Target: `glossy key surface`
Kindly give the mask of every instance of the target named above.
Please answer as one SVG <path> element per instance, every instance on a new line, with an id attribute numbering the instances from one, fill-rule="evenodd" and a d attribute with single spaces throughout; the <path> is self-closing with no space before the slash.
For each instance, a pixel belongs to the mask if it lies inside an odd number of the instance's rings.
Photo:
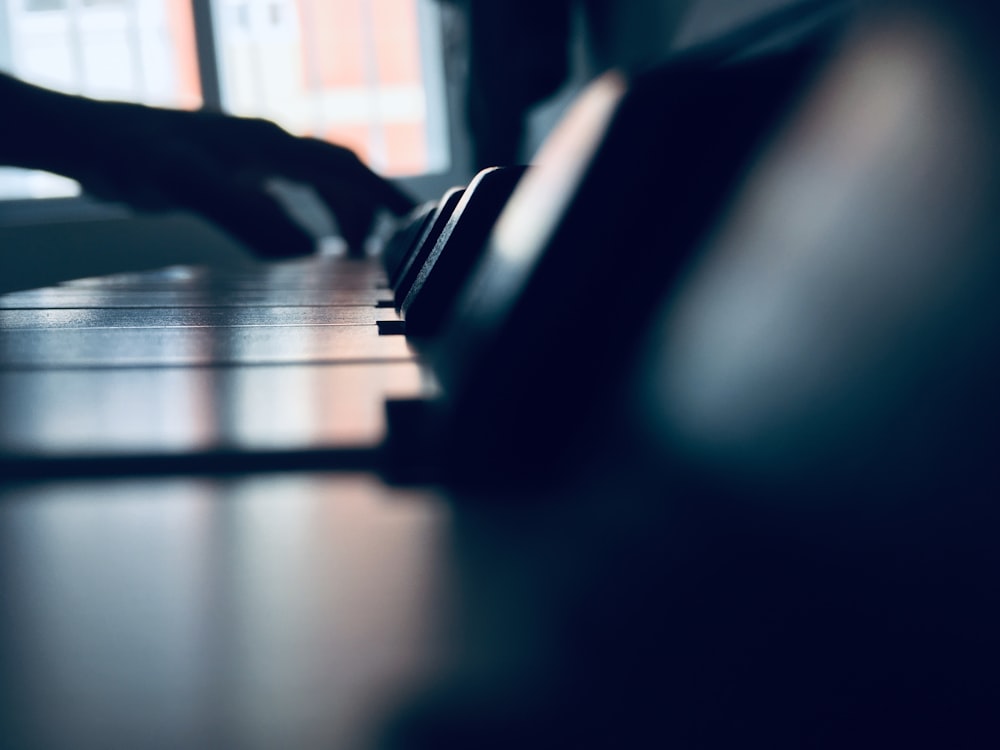
<path id="1" fill-rule="evenodd" d="M 446 224 L 401 304 L 401 311 L 406 320 L 406 331 L 412 337 L 426 337 L 434 334 L 451 312 L 461 288 L 482 256 L 486 239 L 508 199 L 526 170 L 523 166 L 490 168 L 479 173 L 471 183 Z"/>
<path id="2" fill-rule="evenodd" d="M 0 295 L 0 458 L 5 461 L 146 455 L 191 455 L 225 451 L 302 451 L 375 448 L 384 434 L 383 402 L 388 395 L 409 396 L 423 392 L 427 378 L 403 336 L 379 336 L 378 322 L 399 320 L 394 310 L 376 304 L 385 299 L 384 274 L 376 261 L 323 257 L 228 272 L 191 267 L 81 279 L 51 287 Z"/>
<path id="3" fill-rule="evenodd" d="M 397 273 L 390 277 L 390 284 L 393 290 L 395 304 L 398 310 L 416 277 L 455 210 L 464 193 L 465 188 L 453 188 L 444 195 L 435 211 L 418 240 L 411 248 L 401 264 Z"/>

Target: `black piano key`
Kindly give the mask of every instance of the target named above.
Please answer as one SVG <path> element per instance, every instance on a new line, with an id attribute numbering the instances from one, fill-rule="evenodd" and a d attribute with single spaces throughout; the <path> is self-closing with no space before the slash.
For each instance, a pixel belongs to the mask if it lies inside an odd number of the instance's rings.
<path id="1" fill-rule="evenodd" d="M 419 239 L 410 250 L 395 277 L 390 279 L 396 305 L 398 309 L 436 242 L 465 192 L 465 188 L 453 188 L 446 193 L 425 230 Z"/>
<path id="2" fill-rule="evenodd" d="M 390 279 L 396 275 L 407 254 L 423 233 L 438 207 L 439 201 L 429 201 L 417 207 L 401 221 L 399 227 L 386 244 L 382 254 L 382 262 Z"/>
<path id="3" fill-rule="evenodd" d="M 636 344 L 663 296 L 668 294 L 740 179 L 764 137 L 772 130 L 823 58 L 823 43 L 770 54 L 734 67 L 713 59 L 665 66 L 629 78 L 610 72 L 594 83 L 547 144 L 509 200 L 490 237 L 482 259 L 462 291 L 448 324 L 428 348 L 444 393 L 431 430 L 445 481 L 476 484 L 552 477 L 566 471 L 599 435 L 587 433 L 608 416 L 599 413 L 606 396 L 628 371 Z M 733 130 L 728 114 L 739 111 L 741 128 Z"/>
<path id="4" fill-rule="evenodd" d="M 434 334 L 448 315 L 463 284 L 482 255 L 486 239 L 511 194 L 527 168 L 522 166 L 492 168 L 480 172 L 470 184 L 434 246 L 401 305 L 401 310 L 406 320 L 407 335 L 414 337 L 428 337 Z"/>

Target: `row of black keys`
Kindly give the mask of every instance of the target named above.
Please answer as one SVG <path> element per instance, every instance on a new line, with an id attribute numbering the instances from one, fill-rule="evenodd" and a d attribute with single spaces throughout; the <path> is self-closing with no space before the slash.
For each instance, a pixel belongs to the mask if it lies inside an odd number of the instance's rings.
<path id="1" fill-rule="evenodd" d="M 388 406 L 390 470 L 408 477 L 413 470 L 447 482 L 495 485 L 501 479 L 521 484 L 574 470 L 582 459 L 575 443 L 591 445 L 586 435 L 602 434 L 601 413 L 613 408 L 615 390 L 634 368 L 636 346 L 696 238 L 708 225 L 728 184 L 709 169 L 699 169 L 699 179 L 688 186 L 687 200 L 700 202 L 704 210 L 689 210 L 667 223 L 661 219 L 674 200 L 664 176 L 673 165 L 694 173 L 695 164 L 685 164 L 684 123 L 662 107 L 663 95 L 674 88 L 670 70 L 626 80 L 610 76 L 594 84 L 588 105 L 572 112 L 533 166 L 492 168 L 481 173 L 464 189 L 452 189 L 437 203 L 418 208 L 387 245 L 384 254 L 386 272 L 409 339 L 431 365 L 443 392 L 434 402 L 392 402 Z M 691 129 L 703 129 L 701 110 L 692 108 Z M 663 141 L 668 126 L 679 136 L 676 143 Z M 736 158 L 725 169 L 739 169 Z"/>
<path id="2" fill-rule="evenodd" d="M 389 443 L 404 463 L 425 466 L 446 461 L 432 473 L 454 481 L 528 480 L 590 460 L 574 448 L 604 434 L 629 377 L 636 374 L 644 335 L 723 211 L 763 139 L 771 132 L 805 80 L 817 57 L 812 52 L 770 57 L 736 67 L 697 60 L 697 65 L 670 65 L 628 77 L 612 73 L 596 81 L 555 132 L 530 168 L 510 167 L 486 170 L 465 189 L 451 190 L 438 204 L 419 208 L 385 248 L 385 266 L 407 336 L 430 363 L 442 387 L 442 397 L 430 404 L 389 405 Z M 739 129 L 732 128 L 732 101 L 740 103 Z M 426 455 L 413 454 L 417 445 L 433 446 Z"/>
<path id="3" fill-rule="evenodd" d="M 725 66 L 665 67 L 627 78 L 614 73 L 596 81 L 549 140 L 531 167 L 486 170 L 464 190 L 451 190 L 436 206 L 421 208 L 387 245 L 385 263 L 396 306 L 404 317 L 406 335 L 432 365 L 443 395 L 432 403 L 389 405 L 389 446 L 394 465 L 435 466 L 431 475 L 453 482 L 492 483 L 501 477 L 520 483 L 574 468 L 587 459 L 574 444 L 588 445 L 607 432 L 602 422 L 635 365 L 642 336 L 705 232 L 712 226 L 756 144 L 771 128 L 801 79 L 803 66 L 767 63 L 734 70 Z M 754 105 L 736 133 L 721 112 L 736 92 L 751 92 Z M 710 152 L 691 148 L 692 143 L 713 144 Z M 424 456 L 413 446 L 431 446 Z"/>
<path id="4" fill-rule="evenodd" d="M 528 167 L 523 166 L 492 167 L 479 173 L 466 187 L 453 187 L 438 202 L 431 201 L 415 208 L 387 243 L 382 256 L 395 307 L 405 320 L 405 332 L 410 342 L 430 360 L 440 379 L 449 384 L 442 397 L 433 401 L 392 401 L 387 404 L 390 432 L 387 444 L 389 460 L 385 470 L 391 476 L 406 481 L 421 480 L 477 482 L 496 476 L 496 467 L 487 467 L 475 460 L 476 468 L 453 450 L 459 434 L 468 432 L 469 425 L 455 417 L 463 414 L 460 378 L 452 372 L 461 363 L 474 373 L 474 354 L 461 344 L 463 323 L 471 323 L 481 316 L 475 298 L 463 293 L 477 276 L 476 270 L 490 252 L 491 230 Z M 486 328 L 500 326 L 500 320 L 477 320 L 482 337 L 488 336 Z M 504 397 L 486 388 L 478 392 L 480 401 Z M 490 283 L 490 273 L 479 273 L 481 285 Z M 457 466 L 466 466 L 462 478 L 454 475 Z M 482 422 L 474 432 L 489 431 L 488 425 Z M 482 443 L 482 436 L 467 435 L 475 443 Z M 504 287 L 504 280 L 493 275 L 492 281 Z M 496 450 L 486 453 L 496 458 Z"/>
<path id="5" fill-rule="evenodd" d="M 386 246 L 383 258 L 396 307 L 405 318 L 407 335 L 416 340 L 427 339 L 439 333 L 452 310 L 463 284 L 482 255 L 487 237 L 501 211 L 527 168 L 522 166 L 485 169 L 466 188 L 454 187 L 440 201 L 426 203 L 416 208 Z"/>

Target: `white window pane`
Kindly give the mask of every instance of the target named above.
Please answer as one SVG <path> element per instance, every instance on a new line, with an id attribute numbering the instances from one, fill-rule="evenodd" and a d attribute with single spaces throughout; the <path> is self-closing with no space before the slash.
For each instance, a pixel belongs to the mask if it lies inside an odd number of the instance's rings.
<path id="1" fill-rule="evenodd" d="M 59 90 L 100 98 L 134 101 L 156 105 L 189 108 L 200 106 L 201 98 L 190 4 L 185 0 L 0 0 L 0 67 L 25 80 Z M 49 174 L 0 168 L 0 199 L 35 197 L 58 197 L 79 194 L 79 188 L 74 182 Z"/>
<path id="2" fill-rule="evenodd" d="M 189 108 L 201 105 L 190 4 L 184 0 L 0 0 L 0 12 L 5 17 L 0 29 L 0 61 L 5 69 L 23 79 L 61 90 L 101 98 L 112 98 L 159 105 Z"/>

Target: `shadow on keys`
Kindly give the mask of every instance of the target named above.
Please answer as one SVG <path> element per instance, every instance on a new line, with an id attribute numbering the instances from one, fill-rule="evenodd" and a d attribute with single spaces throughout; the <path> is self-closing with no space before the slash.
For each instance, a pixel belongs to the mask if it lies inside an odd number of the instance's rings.
<path id="1" fill-rule="evenodd" d="M 640 747 L 724 748 L 987 747 L 998 742 L 998 523 L 995 426 L 1000 359 L 991 344 L 1000 328 L 997 200 L 1000 196 L 996 62 L 988 11 L 967 3 L 947 9 L 883 7 L 860 14 L 807 87 L 808 66 L 792 65 L 751 93 L 753 63 L 620 79 L 598 82 L 557 138 L 573 154 L 588 153 L 578 173 L 550 152 L 523 182 L 502 215 L 447 338 L 470 356 L 457 365 L 441 354 L 445 445 L 481 471 L 438 464 L 453 488 L 455 598 L 451 665 L 437 685 L 400 711 L 386 737 L 387 748 Z M 673 76 L 695 82 L 696 100 L 711 111 L 711 90 L 770 104 L 754 140 L 743 144 L 745 171 L 672 185 L 655 142 L 615 133 L 631 111 L 652 112 L 647 86 Z M 561 451 L 571 469 L 535 491 L 502 486 L 507 469 L 524 478 Z M 631 349 L 607 344 L 603 317 L 641 329 Z M 608 408 L 584 413 L 580 382 L 616 394 Z M 626 156 L 649 164 L 633 184 L 606 179 Z M 478 368 L 495 354 L 511 357 L 501 373 Z M 607 381 L 600 365 L 610 355 L 625 376 Z M 644 272 L 669 273 L 676 272 L 659 278 L 658 296 L 642 286 Z M 700 133 L 696 107 L 687 106 L 680 124 Z M 685 259 L 649 258 L 680 246 L 693 250 Z M 710 186 L 714 211 L 692 218 Z M 650 212 L 658 202 L 683 208 L 676 217 Z M 619 309 L 631 289 L 649 297 Z M 531 392 L 528 380 L 554 390 Z"/>

